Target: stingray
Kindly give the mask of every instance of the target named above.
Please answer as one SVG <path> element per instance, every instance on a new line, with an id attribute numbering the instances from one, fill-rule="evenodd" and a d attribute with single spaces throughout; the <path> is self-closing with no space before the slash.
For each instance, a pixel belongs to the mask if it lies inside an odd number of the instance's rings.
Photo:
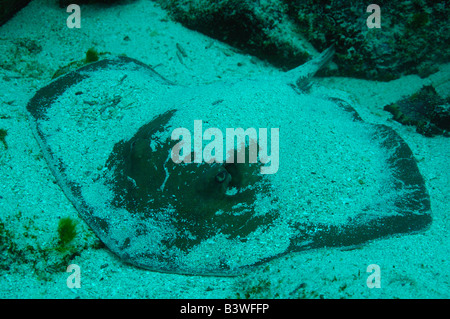
<path id="1" fill-rule="evenodd" d="M 312 84 L 312 77 L 333 55 L 332 47 L 314 59 L 293 70 L 273 76 L 262 75 L 201 85 L 184 86 L 169 81 L 145 64 L 129 57 L 114 57 L 89 64 L 55 79 L 37 92 L 27 105 L 32 129 L 47 162 L 59 185 L 80 215 L 107 247 L 123 260 L 139 267 L 162 272 L 203 275 L 238 275 L 275 258 L 294 252 L 327 247 L 353 248 L 376 239 L 424 230 L 431 222 L 430 202 L 426 187 L 410 148 L 394 130 L 385 125 L 366 123 L 358 114 L 345 94 Z M 224 134 L 230 130 L 243 129 L 241 136 Z M 174 131 L 181 128 L 192 135 L 175 136 Z M 269 173 L 262 170 L 276 164 L 278 168 Z M 195 147 L 177 149 L 178 142 Z M 199 132 L 195 125 L 200 119 L 202 126 Z M 262 132 L 271 132 L 264 139 Z"/>

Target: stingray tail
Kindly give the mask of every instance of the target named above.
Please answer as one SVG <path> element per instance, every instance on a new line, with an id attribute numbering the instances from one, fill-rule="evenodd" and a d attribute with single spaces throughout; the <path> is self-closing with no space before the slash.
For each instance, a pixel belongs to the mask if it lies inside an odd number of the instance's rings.
<path id="1" fill-rule="evenodd" d="M 325 50 L 319 55 L 311 60 L 300 66 L 294 69 L 287 72 L 288 76 L 295 79 L 295 85 L 298 89 L 303 91 L 305 89 L 309 86 L 310 78 L 314 76 L 317 72 L 319 70 L 331 60 L 335 52 L 334 45 L 332 45 Z"/>

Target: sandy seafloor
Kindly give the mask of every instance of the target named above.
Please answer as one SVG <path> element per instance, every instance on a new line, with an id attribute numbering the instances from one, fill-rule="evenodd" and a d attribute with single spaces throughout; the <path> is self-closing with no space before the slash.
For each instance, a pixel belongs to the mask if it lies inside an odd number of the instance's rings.
<path id="1" fill-rule="evenodd" d="M 382 110 L 383 106 L 415 92 L 424 84 L 432 84 L 443 95 L 450 93 L 450 65 L 439 65 L 440 71 L 425 79 L 412 75 L 387 83 L 345 78 L 322 78 L 313 80 L 318 84 L 346 91 L 354 97 L 358 113 L 368 122 L 387 124 L 396 130 L 411 147 L 425 180 L 431 199 L 433 222 L 425 232 L 377 240 L 353 249 L 321 249 L 289 254 L 258 267 L 252 272 L 236 277 L 210 277 L 169 274 L 147 271 L 124 263 L 105 248 L 95 248 L 97 240 L 58 186 L 49 170 L 29 127 L 26 104 L 36 91 L 48 83 L 55 70 L 71 61 L 83 59 L 85 51 L 92 47 L 112 55 L 125 54 L 152 66 L 163 76 L 180 84 L 189 85 L 212 82 L 258 74 L 279 74 L 277 69 L 251 56 L 244 55 L 227 45 L 186 28 L 170 19 L 166 13 L 150 1 L 143 0 L 116 6 L 82 6 L 82 24 L 80 29 L 69 29 L 66 25 L 67 13 L 51 0 L 35 0 L 0 28 L 0 60 L 2 67 L 0 77 L 0 128 L 7 130 L 7 149 L 0 144 L 0 218 L 23 256 L 12 261 L 9 268 L 0 270 L 0 298 L 266 298 L 450 298 L 449 241 L 450 139 L 442 137 L 426 138 L 416 133 L 413 127 L 405 127 L 391 120 L 391 115 Z M 69 260 L 81 267 L 81 288 L 69 289 L 66 284 L 67 275 L 52 248 L 56 245 L 58 220 L 66 215 L 78 220 L 78 234 L 73 243 L 82 252 Z M 381 268 L 381 288 L 368 289 L 366 267 L 375 263 Z M 179 58 L 177 44 L 183 48 L 187 56 Z M 37 50 L 33 43 L 41 45 L 43 50 Z"/>

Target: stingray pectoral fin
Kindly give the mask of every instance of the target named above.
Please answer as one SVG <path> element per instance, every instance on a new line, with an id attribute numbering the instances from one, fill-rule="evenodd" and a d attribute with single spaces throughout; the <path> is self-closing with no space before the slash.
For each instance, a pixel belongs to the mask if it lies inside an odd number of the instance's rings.
<path id="1" fill-rule="evenodd" d="M 288 251 L 299 251 L 312 248 L 344 246 L 356 246 L 373 239 L 391 236 L 397 234 L 421 231 L 427 228 L 432 222 L 430 198 L 425 184 L 425 180 L 420 173 L 417 163 L 411 150 L 404 140 L 391 127 L 381 125 L 373 125 L 376 129 L 373 142 L 378 143 L 390 154 L 387 163 L 392 172 L 393 184 L 398 194 L 393 207 L 398 213 L 382 216 L 369 216 L 361 214 L 353 218 L 349 223 L 342 225 L 309 224 L 300 222 L 294 226 L 298 230 L 297 236 L 293 236 Z"/>

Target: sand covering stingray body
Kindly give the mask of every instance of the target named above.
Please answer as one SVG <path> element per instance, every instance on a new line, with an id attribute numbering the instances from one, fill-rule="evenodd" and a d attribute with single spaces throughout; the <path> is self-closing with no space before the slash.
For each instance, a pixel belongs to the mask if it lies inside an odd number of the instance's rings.
<path id="1" fill-rule="evenodd" d="M 404 141 L 388 126 L 365 123 L 348 103 L 335 97 L 325 88 L 315 87 L 308 91 L 302 90 L 309 78 L 292 72 L 278 76 L 238 80 L 191 87 L 177 85 L 165 79 L 143 63 L 130 58 L 120 57 L 93 63 L 58 78 L 37 92 L 27 105 L 33 130 L 48 163 L 59 184 L 81 216 L 107 246 L 121 258 L 135 265 L 149 269 L 176 273 L 210 275 L 234 275 L 274 258 L 292 252 L 321 247 L 354 246 L 376 238 L 421 230 L 431 222 L 429 197 L 411 151 Z M 250 163 L 174 163 L 170 153 L 177 141 L 170 139 L 175 128 L 184 128 L 193 133 L 195 120 L 202 120 L 202 133 L 209 128 L 219 129 L 226 146 L 226 128 L 279 129 L 279 147 L 268 152 L 279 152 L 279 170 L 274 174 L 261 174 L 262 162 Z M 248 152 L 253 141 L 249 139 L 244 147 L 227 156 L 237 157 L 239 152 Z M 203 136 L 202 147 L 206 146 L 215 138 Z"/>

